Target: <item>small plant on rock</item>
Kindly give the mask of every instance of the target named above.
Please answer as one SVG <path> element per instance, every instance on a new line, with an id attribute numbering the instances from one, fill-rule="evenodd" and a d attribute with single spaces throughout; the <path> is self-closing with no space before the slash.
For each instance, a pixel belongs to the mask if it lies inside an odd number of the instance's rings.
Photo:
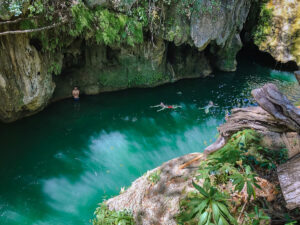
<path id="1" fill-rule="evenodd" d="M 135 223 L 132 214 L 128 211 L 119 211 L 109 210 L 108 206 L 104 203 L 101 203 L 99 207 L 96 209 L 95 214 L 94 212 L 96 218 L 93 221 L 93 225 L 134 225 Z"/>
<path id="2" fill-rule="evenodd" d="M 161 169 L 160 171 L 159 169 L 155 171 L 150 174 L 147 179 L 153 184 L 156 184 L 160 179 Z"/>

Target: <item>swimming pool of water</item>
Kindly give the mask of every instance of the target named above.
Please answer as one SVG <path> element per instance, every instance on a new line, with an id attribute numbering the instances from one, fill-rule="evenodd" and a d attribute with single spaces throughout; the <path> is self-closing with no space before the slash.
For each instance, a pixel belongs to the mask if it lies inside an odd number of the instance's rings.
<path id="1" fill-rule="evenodd" d="M 217 133 L 216 127 L 222 123 L 225 113 L 233 107 L 244 107 L 254 103 L 250 95 L 251 90 L 270 81 L 278 85 L 283 92 L 294 102 L 300 99 L 300 89 L 292 73 L 276 71 L 262 66 L 248 60 L 241 60 L 237 71 L 232 73 L 217 72 L 215 78 L 186 80 L 150 89 L 135 89 L 87 97 L 83 96 L 78 104 L 69 99 L 52 104 L 42 112 L 34 116 L 9 124 L 0 124 L 0 224 L 88 224 L 98 203 L 107 198 L 119 193 L 121 187 L 128 187 L 132 181 L 165 161 L 188 153 L 200 151 L 215 140 Z M 158 112 L 149 106 L 161 103 L 181 105 L 183 108 Z M 207 105 L 210 100 L 220 107 L 213 108 L 208 114 L 198 108 Z"/>

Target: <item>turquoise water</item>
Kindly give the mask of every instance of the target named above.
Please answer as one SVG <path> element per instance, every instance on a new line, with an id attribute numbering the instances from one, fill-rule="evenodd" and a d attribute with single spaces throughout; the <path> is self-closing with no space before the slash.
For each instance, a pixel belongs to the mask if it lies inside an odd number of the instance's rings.
<path id="1" fill-rule="evenodd" d="M 1 179 L 0 194 L 0 224 L 88 224 L 98 203 L 107 198 L 119 193 L 121 187 L 128 187 L 132 181 L 165 161 L 188 153 L 200 151 L 215 140 L 217 133 L 216 127 L 223 122 L 224 114 L 233 107 L 246 106 L 253 104 L 250 92 L 253 88 L 258 87 L 269 81 L 276 83 L 294 102 L 300 98 L 300 90 L 292 73 L 275 71 L 258 65 L 249 61 L 241 61 L 238 70 L 233 73 L 216 73 L 214 78 L 186 80 L 150 89 L 135 89 L 86 97 L 82 97 L 79 104 L 75 104 L 72 100 L 66 100 L 52 104 L 42 112 L 36 115 L 11 124 L 0 124 L 0 175 Z M 149 106 L 161 103 L 181 105 L 183 108 L 173 111 L 167 110 L 159 112 Z M 207 105 L 210 99 L 220 107 L 214 109 L 208 114 L 198 108 Z"/>

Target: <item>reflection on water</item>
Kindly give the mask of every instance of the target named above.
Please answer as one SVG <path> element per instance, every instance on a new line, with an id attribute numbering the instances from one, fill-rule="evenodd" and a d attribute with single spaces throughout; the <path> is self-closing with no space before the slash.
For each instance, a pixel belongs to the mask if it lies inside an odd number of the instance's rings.
<path id="1" fill-rule="evenodd" d="M 121 187 L 127 186 L 138 177 L 169 159 L 192 152 L 201 151 L 216 139 L 217 132 L 216 127 L 223 122 L 224 115 L 233 107 L 243 107 L 255 104 L 250 94 L 251 90 L 269 81 L 273 82 L 295 102 L 299 101 L 300 91 L 295 79 L 291 73 L 275 71 L 246 61 L 241 63 L 237 73 L 220 73 L 213 79 L 202 79 L 188 80 L 152 89 L 138 89 L 81 98 L 80 104 L 75 104 L 70 100 L 55 103 L 39 114 L 8 125 L 0 124 L 0 174 L 1 178 L 0 195 L 0 224 L 88 224 L 98 203 L 104 198 L 108 198 L 119 193 Z M 161 103 L 180 105 L 182 107 L 173 111 L 167 110 L 159 112 L 149 106 Z M 209 115 L 198 109 L 207 105 L 210 100 L 220 107 L 211 108 Z"/>

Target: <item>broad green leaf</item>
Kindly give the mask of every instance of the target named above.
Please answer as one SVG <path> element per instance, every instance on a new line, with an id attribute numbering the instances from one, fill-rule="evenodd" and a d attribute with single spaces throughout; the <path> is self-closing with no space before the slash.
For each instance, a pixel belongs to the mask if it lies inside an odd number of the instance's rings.
<path id="1" fill-rule="evenodd" d="M 229 225 L 229 224 L 226 219 L 222 216 L 221 215 L 219 222 L 219 224 L 225 225 Z M 221 224 L 220 222 L 221 220 Z"/>
<path id="2" fill-rule="evenodd" d="M 193 181 L 192 182 L 193 186 L 204 196 L 208 198 L 209 196 L 207 192 L 201 187 L 198 185 Z"/>
<path id="3" fill-rule="evenodd" d="M 215 221 L 215 222 L 219 221 L 220 213 L 219 207 L 217 205 L 214 201 L 212 203 L 213 217 Z"/>
<path id="4" fill-rule="evenodd" d="M 208 218 L 208 212 L 206 211 L 200 216 L 199 220 L 198 225 L 204 225 L 206 222 Z"/>

